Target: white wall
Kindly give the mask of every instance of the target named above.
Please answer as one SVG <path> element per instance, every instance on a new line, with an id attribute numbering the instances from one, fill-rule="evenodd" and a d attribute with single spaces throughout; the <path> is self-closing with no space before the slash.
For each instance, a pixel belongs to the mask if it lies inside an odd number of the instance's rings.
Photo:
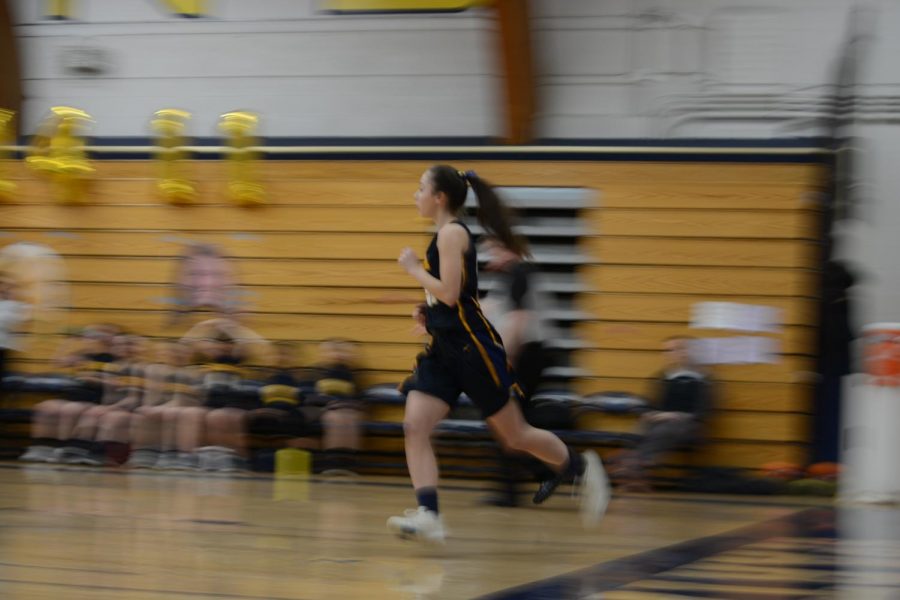
<path id="1" fill-rule="evenodd" d="M 868 58 L 861 73 L 858 93 L 866 100 L 856 129 L 862 148 L 859 218 L 840 224 L 838 254 L 859 266 L 865 278 L 857 290 L 857 322 L 900 321 L 900 270 L 895 266 L 900 252 L 900 171 L 897 167 L 900 151 L 900 2 L 893 0 L 661 0 L 532 0 L 539 70 L 541 109 L 537 126 L 542 137 L 649 138 L 776 138 L 824 135 L 822 97 L 831 92 L 851 10 L 855 5 L 874 11 Z"/>
<path id="2" fill-rule="evenodd" d="M 161 107 L 181 107 L 195 112 L 194 136 L 215 136 L 216 115 L 237 108 L 251 108 L 263 114 L 263 134 L 277 136 L 500 136 L 503 128 L 491 14 L 478 10 L 455 15 L 339 16 L 319 14 L 316 0 L 210 0 L 212 17 L 193 21 L 169 16 L 157 0 L 75 0 L 76 22 L 52 23 L 41 20 L 37 0 L 13 0 L 24 57 L 26 132 L 53 104 L 68 103 L 84 108 L 98 119 L 94 133 L 101 136 L 144 136 L 149 115 Z M 900 236 L 892 232 L 900 222 L 900 170 L 894 165 L 900 153 L 900 67 L 900 1 L 891 0 L 531 0 L 540 102 L 537 129 L 541 137 L 574 138 L 776 138 L 822 134 L 823 96 L 829 92 L 851 7 L 861 5 L 878 9 L 870 55 L 859 89 L 870 106 L 861 113 L 866 182 L 862 219 L 843 226 L 841 254 L 862 264 L 871 279 L 861 289 L 866 306 L 861 321 L 900 320 L 900 272 L 893 266 L 900 253 Z M 75 76 L 65 69 L 71 48 L 100 48 L 107 68 L 100 76 Z"/>
<path id="3" fill-rule="evenodd" d="M 778 99 L 785 96 L 814 100 L 824 91 L 815 87 L 829 81 L 842 37 L 850 0 L 623 0 L 601 1 L 579 0 L 532 0 L 538 53 L 542 104 L 540 131 L 547 137 L 767 137 L 809 132 L 788 127 L 780 116 L 788 106 L 779 106 Z M 748 102 L 736 103 L 750 95 L 768 95 L 771 105 L 754 109 Z"/>
<path id="4" fill-rule="evenodd" d="M 83 108 L 98 119 L 93 133 L 100 136 L 145 136 L 151 113 L 165 107 L 183 108 L 194 112 L 193 135 L 214 136 L 217 115 L 235 109 L 256 109 L 263 117 L 263 134 L 279 136 L 496 136 L 498 79 L 489 48 L 493 41 L 491 14 L 481 11 L 435 16 L 340 16 L 320 14 L 315 0 L 210 0 L 211 18 L 188 20 L 167 14 L 159 0 L 72 0 L 76 19 L 68 22 L 48 22 L 41 18 L 42 1 L 14 0 L 13 5 L 21 47 L 26 100 L 22 120 L 29 132 L 52 105 L 69 104 Z M 79 76 L 66 69 L 79 47 L 100 49 L 104 71 L 96 76 Z"/>

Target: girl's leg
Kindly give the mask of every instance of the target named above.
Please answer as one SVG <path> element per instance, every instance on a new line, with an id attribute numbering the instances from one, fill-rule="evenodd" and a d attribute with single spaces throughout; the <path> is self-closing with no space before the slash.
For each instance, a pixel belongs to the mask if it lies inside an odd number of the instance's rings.
<path id="1" fill-rule="evenodd" d="M 100 421 L 111 409 L 105 405 L 95 405 L 81 412 L 72 430 L 72 438 L 79 440 L 91 441 L 95 440 Z"/>
<path id="2" fill-rule="evenodd" d="M 509 400 L 502 409 L 487 419 L 488 423 L 499 438 L 502 444 L 511 450 L 528 453 L 547 464 L 558 473 L 565 471 L 570 461 L 570 453 L 567 447 L 556 435 L 551 432 L 533 427 L 526 422 L 517 401 Z"/>
<path id="3" fill-rule="evenodd" d="M 231 407 L 226 407 L 210 411 L 206 418 L 206 427 L 208 440 L 213 450 L 203 453 L 200 462 L 203 469 L 223 471 L 236 471 L 245 468 L 244 461 L 247 455 L 246 419 L 247 411 Z"/>
<path id="4" fill-rule="evenodd" d="M 47 441 L 51 439 L 56 439 L 58 434 L 58 424 L 60 411 L 67 401 L 58 400 L 47 400 L 42 402 L 36 406 L 33 413 L 32 436 L 35 440 Z M 47 442 L 41 445 L 49 445 Z"/>
<path id="5" fill-rule="evenodd" d="M 97 429 L 97 443 L 95 447 L 95 454 L 101 452 L 101 447 L 106 462 L 119 465 L 124 463 L 128 458 L 133 414 L 129 411 L 123 410 L 111 410 L 100 419 Z"/>
<path id="6" fill-rule="evenodd" d="M 431 441 L 431 435 L 437 425 L 449 412 L 449 406 L 438 398 L 418 391 L 411 391 L 407 397 L 403 428 L 404 426 L 405 449 L 408 466 L 414 489 L 429 488 L 436 488 L 438 483 L 438 470 L 436 458 Z"/>
<path id="7" fill-rule="evenodd" d="M 408 393 L 404 421 L 405 446 L 408 465 L 419 508 L 413 511 L 408 511 L 404 516 L 392 517 L 388 520 L 388 527 L 398 535 L 405 538 L 414 538 L 431 543 L 442 543 L 444 539 L 443 525 L 438 513 L 437 487 L 438 479 L 438 467 L 431 441 L 431 435 L 436 426 L 449 412 L 449 406 L 438 398 L 418 391 Z"/>
<path id="8" fill-rule="evenodd" d="M 32 432 L 32 439 L 27 451 L 18 459 L 27 462 L 53 462 L 55 456 L 54 451 L 59 446 L 58 431 L 58 424 L 62 410 L 66 403 L 64 399 L 45 400 L 36 406 L 33 413 Z"/>
<path id="9" fill-rule="evenodd" d="M 551 432 L 534 428 L 525 421 L 516 402 L 508 401 L 502 409 L 486 420 L 504 444 L 511 449 L 526 452 L 547 463 L 558 475 L 541 483 L 540 487 L 533 500 L 536 505 L 546 500 L 565 479 L 574 476 L 582 476 L 582 514 L 585 525 L 595 525 L 604 513 L 610 497 L 609 483 L 598 456 L 592 450 L 579 455 L 569 449 L 556 435 Z"/>
<path id="10" fill-rule="evenodd" d="M 234 408 L 221 408 L 209 412 L 206 418 L 206 425 L 209 443 L 214 446 L 220 446 L 232 449 L 242 456 L 246 453 L 246 442 L 245 429 L 246 411 Z"/>
<path id="11" fill-rule="evenodd" d="M 347 406 L 336 406 L 325 411 L 322 415 L 322 447 L 324 451 L 324 471 L 346 471 L 351 472 L 357 465 L 357 456 L 361 446 L 361 410 Z"/>
<path id="12" fill-rule="evenodd" d="M 76 437 L 74 431 L 83 413 L 91 409 L 96 409 L 97 405 L 81 402 L 65 402 L 58 412 L 57 431 L 56 437 L 64 443 L 74 437 Z"/>
<path id="13" fill-rule="evenodd" d="M 140 407 L 135 410 L 132 416 L 131 427 L 132 427 L 131 440 L 135 450 L 151 449 L 159 451 L 160 447 L 160 433 L 163 410 L 165 410 L 157 405 L 152 407 Z"/>
<path id="14" fill-rule="evenodd" d="M 163 418 L 164 428 L 163 443 L 171 445 L 166 447 L 171 449 L 175 455 L 174 461 L 167 466 L 171 468 L 186 469 L 194 469 L 198 467 L 200 458 L 196 450 L 204 444 L 206 418 L 209 410 L 203 407 L 193 406 L 189 407 L 166 407 Z"/>
<path id="15" fill-rule="evenodd" d="M 361 446 L 360 417 L 360 412 L 352 408 L 337 408 L 327 411 L 322 415 L 323 433 L 323 447 L 327 450 L 333 449 L 350 450 L 359 450 Z"/>

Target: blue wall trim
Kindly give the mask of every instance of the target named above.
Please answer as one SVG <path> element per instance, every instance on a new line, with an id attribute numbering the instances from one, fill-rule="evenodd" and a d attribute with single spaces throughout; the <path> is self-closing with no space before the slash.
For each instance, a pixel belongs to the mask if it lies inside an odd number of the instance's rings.
<path id="1" fill-rule="evenodd" d="M 827 140 L 819 138 L 761 139 L 682 139 L 678 140 L 630 139 L 591 139 L 567 140 L 547 139 L 507 152 L 492 139 L 479 137 L 427 138 L 421 137 L 361 138 L 321 138 L 273 137 L 260 140 L 260 145 L 275 148 L 302 147 L 328 149 L 321 152 L 288 152 L 265 155 L 266 160 L 476 160 L 649 161 L 826 163 L 830 155 L 819 152 L 783 154 L 784 149 L 806 149 L 821 150 L 827 148 Z M 95 147 L 112 147 L 108 150 L 97 150 L 91 153 L 94 159 L 143 160 L 153 157 L 153 152 L 128 148 L 153 146 L 153 139 L 146 137 L 89 138 L 88 144 Z M 222 146 L 222 138 L 192 138 L 189 145 L 213 147 Z M 222 159 L 221 153 L 194 154 L 195 159 Z M 660 153 L 645 152 L 644 148 L 664 148 Z M 573 148 L 571 154 L 559 148 Z M 697 149 L 710 149 L 710 152 L 697 152 Z M 680 148 L 686 149 L 684 153 L 676 152 Z M 24 138 L 19 144 L 26 145 Z M 368 152 L 365 147 L 374 147 Z"/>

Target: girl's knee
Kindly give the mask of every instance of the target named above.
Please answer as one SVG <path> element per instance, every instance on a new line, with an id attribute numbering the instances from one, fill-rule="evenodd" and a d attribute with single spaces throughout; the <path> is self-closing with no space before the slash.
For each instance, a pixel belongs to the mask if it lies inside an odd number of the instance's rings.
<path id="1" fill-rule="evenodd" d="M 405 418 L 403 424 L 403 429 L 405 437 L 410 438 L 426 438 L 431 435 L 432 431 L 425 419 Z"/>

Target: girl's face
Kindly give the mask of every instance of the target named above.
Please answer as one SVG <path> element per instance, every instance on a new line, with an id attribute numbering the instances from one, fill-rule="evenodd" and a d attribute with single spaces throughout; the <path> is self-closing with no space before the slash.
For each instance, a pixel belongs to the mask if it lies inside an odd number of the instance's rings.
<path id="1" fill-rule="evenodd" d="M 418 188 L 414 195 L 416 206 L 421 216 L 427 218 L 433 219 L 438 213 L 440 209 L 443 195 L 434 191 L 430 169 L 422 174 Z"/>
<path id="2" fill-rule="evenodd" d="M 197 255 L 188 260 L 184 274 L 185 281 L 183 282 L 192 292 L 192 304 L 197 307 L 216 307 L 224 305 L 228 276 L 228 266 L 224 259 L 220 257 L 207 255 Z"/>

